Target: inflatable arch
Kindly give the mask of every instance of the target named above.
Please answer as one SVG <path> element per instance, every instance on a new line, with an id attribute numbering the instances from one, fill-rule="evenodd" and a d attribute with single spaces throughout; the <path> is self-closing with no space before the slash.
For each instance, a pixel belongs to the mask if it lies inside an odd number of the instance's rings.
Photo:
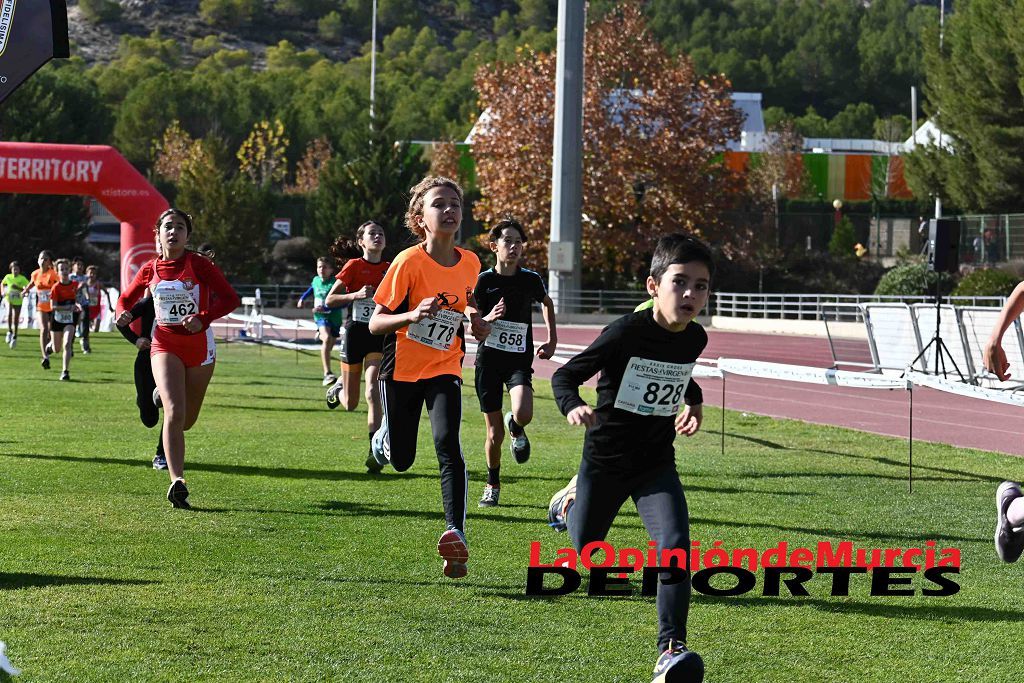
<path id="1" fill-rule="evenodd" d="M 114 148 L 107 146 L 0 142 L 0 192 L 8 193 L 92 196 L 103 204 L 121 223 L 120 248 L 120 277 L 122 290 L 128 285 L 140 267 L 156 255 L 153 227 L 157 218 L 169 205 L 166 199 L 122 156 Z"/>

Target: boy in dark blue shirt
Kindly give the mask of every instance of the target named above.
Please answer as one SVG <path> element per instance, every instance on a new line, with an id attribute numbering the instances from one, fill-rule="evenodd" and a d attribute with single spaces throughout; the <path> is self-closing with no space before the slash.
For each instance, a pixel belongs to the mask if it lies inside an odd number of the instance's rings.
<path id="1" fill-rule="evenodd" d="M 590 542 L 603 540 L 623 503 L 631 497 L 644 524 L 658 548 L 658 557 L 667 549 L 690 550 L 687 504 L 675 466 L 673 442 L 677 434 L 693 436 L 702 422 L 702 392 L 691 376 L 693 365 L 707 344 L 707 333 L 694 319 L 707 303 L 714 266 L 708 246 L 690 235 L 672 234 L 658 241 L 646 287 L 654 302 L 652 308 L 629 314 L 610 324 L 592 344 L 555 373 L 551 385 L 559 408 L 570 424 L 587 426 L 580 472 L 550 500 L 549 523 L 559 531 L 567 530 L 577 551 Z M 704 661 L 686 647 L 686 625 L 690 596 L 690 573 L 684 572 L 684 580 L 658 585 L 659 653 L 652 683 L 703 681 Z M 597 405 L 593 409 L 580 397 L 579 387 L 600 371 Z"/>

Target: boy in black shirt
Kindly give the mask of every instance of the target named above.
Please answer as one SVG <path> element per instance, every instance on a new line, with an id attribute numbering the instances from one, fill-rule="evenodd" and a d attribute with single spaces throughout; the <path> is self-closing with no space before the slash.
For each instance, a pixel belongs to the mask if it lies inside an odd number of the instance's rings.
<path id="1" fill-rule="evenodd" d="M 587 426 L 580 472 L 550 500 L 548 522 L 559 531 L 568 530 L 577 552 L 588 542 L 603 540 L 623 503 L 631 496 L 653 541 L 657 542 L 659 558 L 664 549 L 690 550 L 687 504 L 675 466 L 673 442 L 676 434 L 690 436 L 698 432 L 702 419 L 702 392 L 690 378 L 694 363 L 707 344 L 706 331 L 693 320 L 707 303 L 714 266 L 708 246 L 689 235 L 673 234 L 659 239 L 646 287 L 654 302 L 652 309 L 631 313 L 610 324 L 592 344 L 554 374 L 551 385 L 559 408 L 570 424 Z M 686 571 L 684 580 L 658 585 L 659 657 L 654 672 L 654 683 L 702 681 L 704 666 L 700 656 L 686 648 L 686 624 L 690 595 L 690 577 Z M 579 395 L 579 387 L 599 371 L 597 407 L 592 409 Z"/>
<path id="2" fill-rule="evenodd" d="M 532 302 L 541 302 L 549 340 L 537 349 L 536 355 L 546 360 L 553 355 L 557 342 L 554 308 L 539 273 L 519 267 L 526 236 L 521 224 L 512 218 L 505 218 L 489 232 L 489 246 L 496 255 L 496 267 L 480 273 L 474 292 L 475 300 L 484 319 L 492 323 L 492 332 L 478 348 L 475 361 L 475 387 L 487 429 L 485 452 L 488 476 L 479 507 L 492 507 L 498 505 L 500 489 L 500 459 L 506 424 L 512 439 L 510 450 L 517 463 L 525 463 L 530 455 L 530 445 L 524 429 L 533 418 L 532 365 L 533 361 Z M 502 418 L 501 410 L 505 387 L 509 393 L 512 410 Z"/>

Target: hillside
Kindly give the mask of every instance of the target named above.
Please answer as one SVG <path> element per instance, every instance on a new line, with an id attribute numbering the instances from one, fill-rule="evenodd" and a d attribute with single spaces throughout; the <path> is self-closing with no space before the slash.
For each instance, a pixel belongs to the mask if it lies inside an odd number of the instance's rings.
<path id="1" fill-rule="evenodd" d="M 255 16 L 249 21 L 223 21 L 215 25 L 200 17 L 200 0 L 120 0 L 120 16 L 111 20 L 92 21 L 87 19 L 80 2 L 69 0 L 68 5 L 69 31 L 73 55 L 81 57 L 89 64 L 108 62 L 115 58 L 120 36 L 148 37 L 156 30 L 165 38 L 175 38 L 182 46 L 182 60 L 186 66 L 203 58 L 191 51 L 193 40 L 216 35 L 221 49 L 245 50 L 254 55 L 256 68 L 262 68 L 266 49 L 286 39 L 300 50 L 311 48 L 335 61 L 345 61 L 357 55 L 370 38 L 369 0 L 365 2 L 365 18 L 347 7 L 362 4 L 358 2 L 319 2 L 322 9 L 296 14 L 281 12 L 281 2 L 264 2 Z M 394 26 L 431 27 L 442 42 L 448 44 L 461 31 L 470 30 L 481 40 L 490 38 L 495 18 L 503 11 L 518 12 L 518 4 L 510 0 L 476 0 L 471 4 L 472 10 L 460 17 L 456 3 L 410 0 L 389 3 L 381 2 L 382 11 L 378 27 L 379 44 Z M 334 39 L 327 41 L 318 30 L 318 20 L 335 4 L 342 9 L 340 29 Z M 311 7 L 318 3 L 306 1 Z"/>

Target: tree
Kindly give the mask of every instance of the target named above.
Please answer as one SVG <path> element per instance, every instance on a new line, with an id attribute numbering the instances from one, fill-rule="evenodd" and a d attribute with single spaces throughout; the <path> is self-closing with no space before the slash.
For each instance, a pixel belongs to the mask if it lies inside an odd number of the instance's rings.
<path id="1" fill-rule="evenodd" d="M 354 229 L 366 220 L 377 220 L 385 230 L 388 256 L 393 255 L 411 243 L 413 237 L 403 225 L 409 189 L 423 177 L 427 167 L 406 142 L 395 143 L 393 130 L 388 124 L 390 103 L 386 93 L 382 93 L 378 105 L 375 127 L 371 132 L 366 116 L 353 121 L 348 134 L 321 175 L 319 189 L 310 197 L 308 222 L 306 233 L 317 251 L 322 252 L 340 235 L 354 236 Z"/>
<path id="2" fill-rule="evenodd" d="M 177 205 L 195 217 L 195 241 L 211 242 L 216 253 L 217 263 L 228 276 L 238 279 L 253 281 L 261 277 L 268 244 L 268 234 L 273 216 L 273 202 L 269 189 L 258 187 L 243 174 L 235 173 L 219 164 L 217 159 L 227 156 L 216 148 L 224 142 L 210 138 L 193 147 L 179 178 Z"/>
<path id="3" fill-rule="evenodd" d="M 684 228 L 715 240 L 729 241 L 729 231 L 719 223 L 719 213 L 734 192 L 736 179 L 718 160 L 726 142 L 739 136 L 741 115 L 732 105 L 728 82 L 723 76 L 698 77 L 688 57 L 672 58 L 652 39 L 637 2 L 622 3 L 588 28 L 585 49 L 583 161 L 583 269 L 595 278 L 629 278 L 641 270 L 660 234 Z M 527 255 L 536 263 L 544 263 L 550 214 L 550 195 L 555 69 L 555 56 L 523 47 L 514 62 L 500 62 L 477 70 L 476 85 L 489 120 L 473 143 L 482 200 L 474 207 L 478 218 L 487 224 L 510 212 L 522 221 L 531 239 Z"/>
<path id="4" fill-rule="evenodd" d="M 97 23 L 115 21 L 121 18 L 122 10 L 120 3 L 115 0 L 79 0 L 79 5 L 83 16 L 92 23 Z"/>
<path id="5" fill-rule="evenodd" d="M 958 11 L 949 18 L 941 50 L 935 32 L 929 35 L 925 45 L 927 111 L 943 134 L 943 146 L 919 146 L 907 160 L 907 179 L 916 196 L 923 197 L 936 193 L 966 210 L 1018 210 L 1024 203 L 1024 85 L 1024 47 L 1019 39 L 1024 27 L 1024 1 L 974 0 L 958 7 Z"/>
<path id="6" fill-rule="evenodd" d="M 311 141 L 307 146 L 305 154 L 298 164 L 295 176 L 295 184 L 285 187 L 284 194 L 299 194 L 306 195 L 314 193 L 319 189 L 321 176 L 334 155 L 329 142 L 325 137 L 320 137 Z"/>
<path id="7" fill-rule="evenodd" d="M 256 123 L 249 135 L 239 149 L 236 156 L 240 164 L 240 170 L 247 175 L 254 184 L 262 188 L 280 184 L 287 174 L 287 160 L 285 152 L 289 142 L 285 135 L 284 126 L 280 120 L 275 120 L 273 124 L 264 120 Z"/>

